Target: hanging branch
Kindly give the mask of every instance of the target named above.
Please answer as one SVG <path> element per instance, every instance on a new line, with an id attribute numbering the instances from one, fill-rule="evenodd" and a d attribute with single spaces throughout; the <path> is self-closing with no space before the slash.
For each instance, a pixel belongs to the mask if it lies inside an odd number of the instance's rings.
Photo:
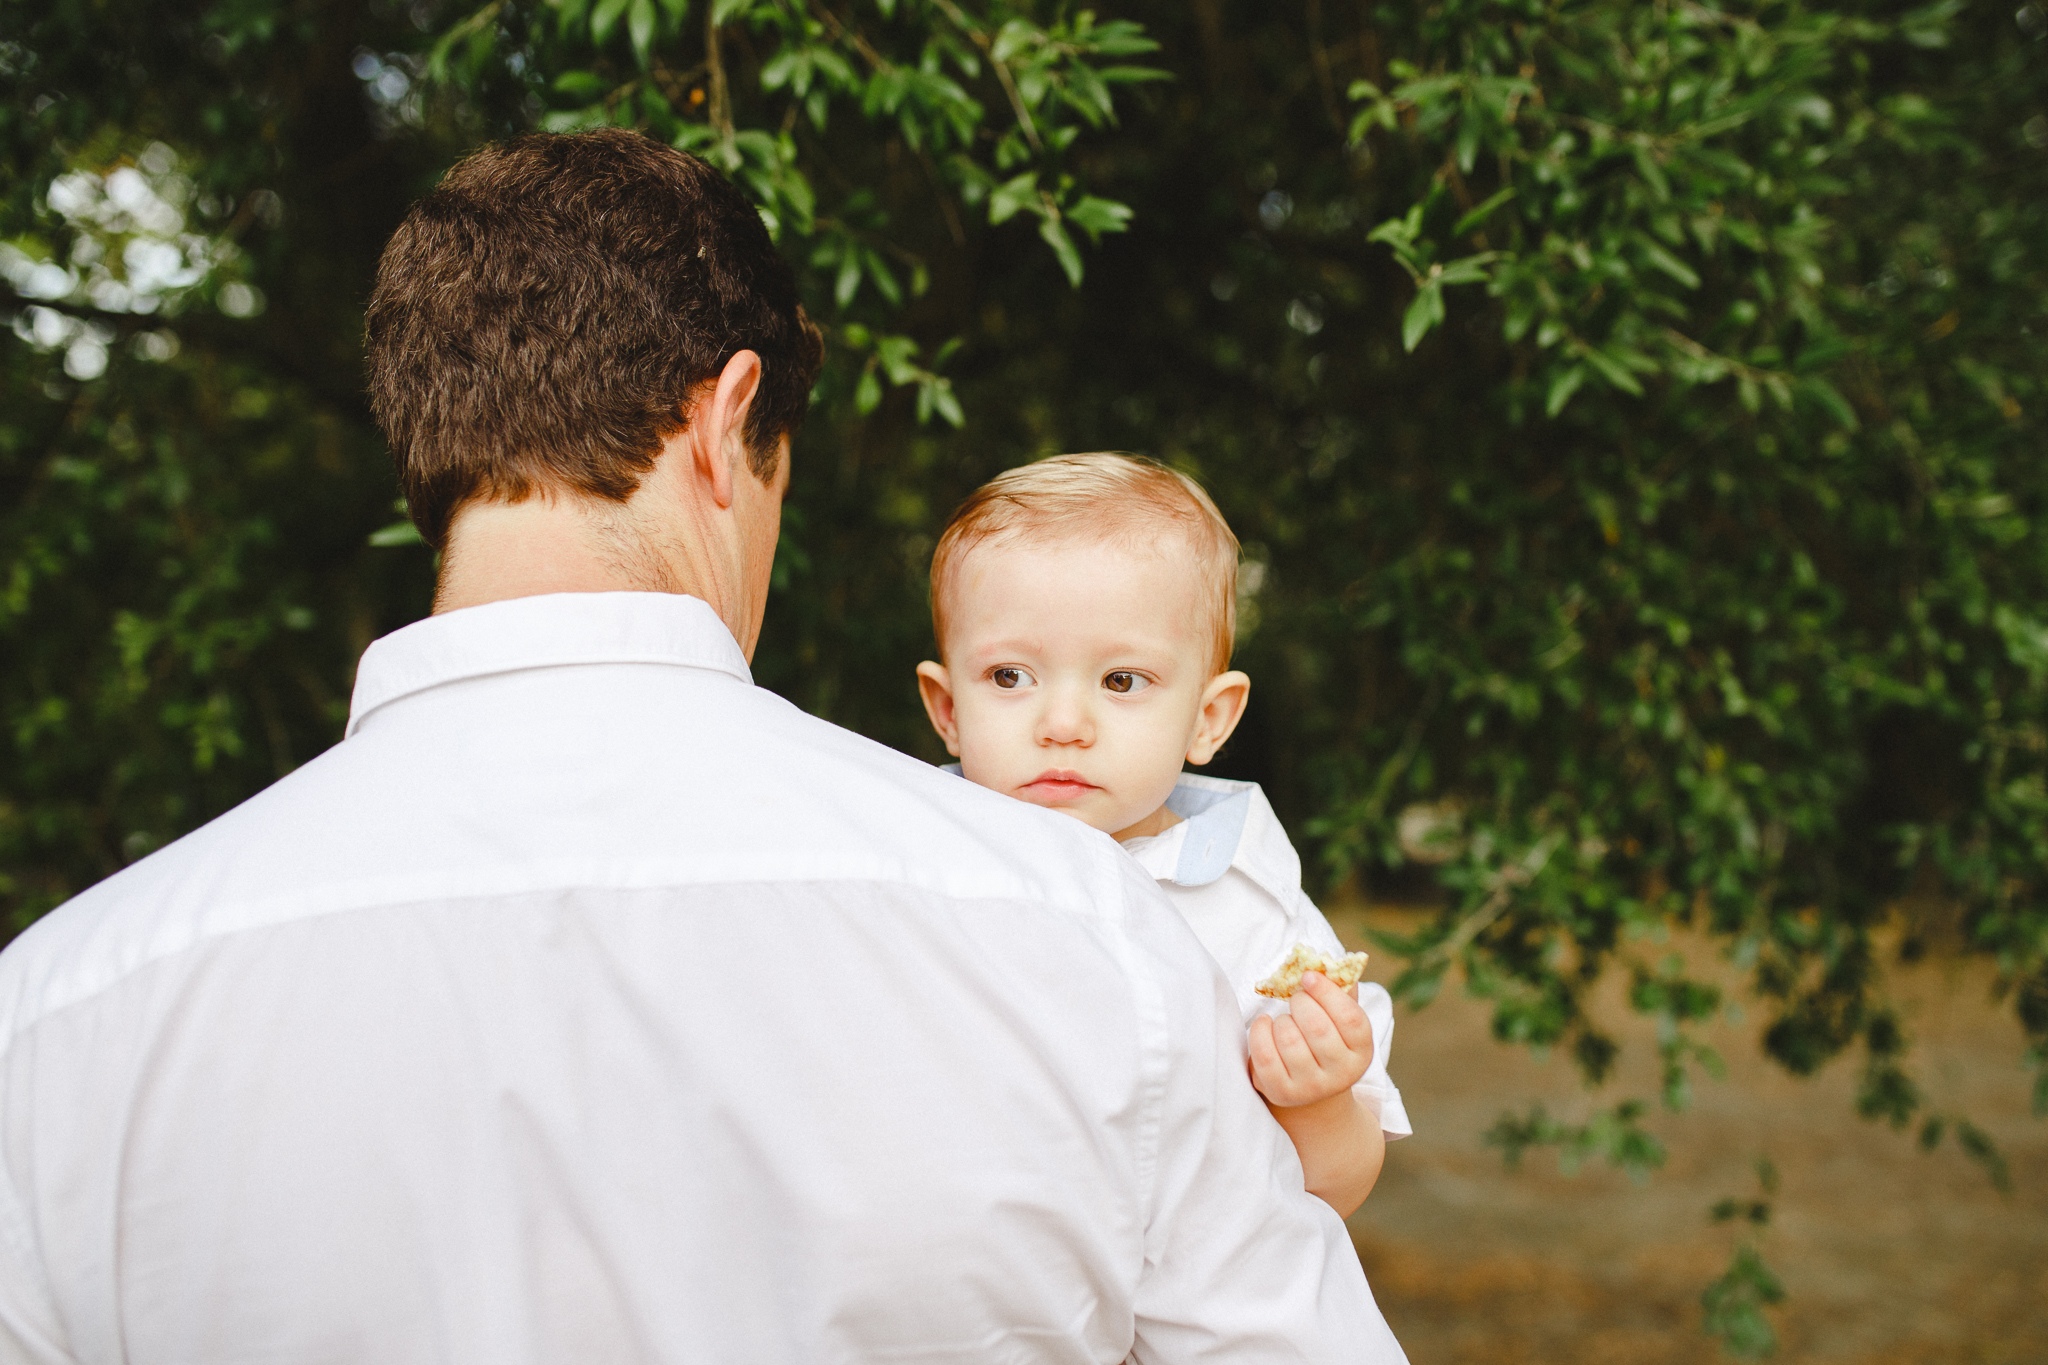
<path id="1" fill-rule="evenodd" d="M 729 154 L 733 147 L 735 136 L 727 78 L 721 55 L 716 3 L 706 5 L 706 64 L 708 71 L 709 99 L 708 120 L 719 138 L 721 145 Z"/>
<path id="2" fill-rule="evenodd" d="M 1025 138 L 1035 153 L 1042 153 L 1044 149 L 1029 110 L 1022 98 L 1006 63 L 996 57 L 993 45 L 987 35 L 950 0 L 936 0 L 937 6 L 960 31 L 982 50 L 1008 99 Z"/>

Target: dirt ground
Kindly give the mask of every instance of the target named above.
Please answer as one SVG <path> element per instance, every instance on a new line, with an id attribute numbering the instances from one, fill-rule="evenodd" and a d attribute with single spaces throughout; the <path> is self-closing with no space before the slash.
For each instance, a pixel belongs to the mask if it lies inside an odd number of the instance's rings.
<path id="1" fill-rule="evenodd" d="M 1655 1095 L 1654 1028 L 1627 1013 L 1619 979 L 1608 982 L 1599 1017 L 1627 1022 L 1618 1078 L 1588 1093 L 1566 1057 L 1538 1058 L 1490 1039 L 1488 1009 L 1450 982 L 1432 1006 L 1399 1016 L 1391 1064 L 1417 1133 L 1392 1147 L 1378 1188 L 1349 1225 L 1384 1312 L 1416 1365 L 1687 1364 L 1725 1359 L 1701 1330 L 1700 1292 L 1725 1268 L 1737 1234 L 1708 1215 L 1717 1199 L 1756 1196 L 1755 1160 L 1767 1156 L 1781 1174 L 1772 1223 L 1758 1245 L 1790 1296 L 1772 1315 L 1780 1336 L 1779 1360 L 1846 1365 L 2001 1365 L 2048 1361 L 2048 1122 L 2029 1116 L 2030 1081 L 2017 1024 L 1990 1002 L 1988 969 L 1950 961 L 1894 970 L 1916 1042 L 1912 1065 L 1934 1111 L 1965 1114 L 1997 1140 L 2010 1164 L 2013 1192 L 2002 1196 L 1950 1140 L 1928 1155 L 1907 1135 L 1857 1118 L 1852 1103 L 1859 1060 L 1845 1057 L 1812 1079 L 1795 1080 L 1764 1060 L 1755 1042 L 1769 1012 L 1737 995 L 1739 1015 L 1702 1032 L 1729 1062 L 1724 1082 L 1699 1077 L 1688 1113 L 1654 1115 L 1648 1126 L 1669 1146 L 1669 1161 L 1642 1186 L 1601 1164 L 1564 1177 L 1550 1152 L 1534 1152 L 1512 1173 L 1480 1136 L 1500 1114 L 1541 1100 L 1555 1117 L 1578 1119 L 1623 1097 Z M 1735 978 L 1702 943 L 1639 944 L 1647 962 L 1679 950 L 1697 975 L 1733 984 Z M 1369 924 L 1414 922 L 1396 911 L 1352 908 L 1331 913 L 1340 934 L 1358 947 Z"/>

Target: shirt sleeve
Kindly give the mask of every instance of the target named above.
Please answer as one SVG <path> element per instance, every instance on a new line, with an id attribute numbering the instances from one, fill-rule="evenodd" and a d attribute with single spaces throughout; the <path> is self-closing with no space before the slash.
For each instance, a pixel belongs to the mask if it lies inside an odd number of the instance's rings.
<path id="1" fill-rule="evenodd" d="M 1377 1308 L 1344 1225 L 1323 1201 L 1305 1192 L 1299 1162 L 1283 1130 L 1273 1122 L 1248 1081 L 1244 1033 L 1233 994 L 1219 969 L 1144 872 L 1132 864 L 1126 890 L 1140 1011 L 1154 1020 L 1158 1099 L 1147 1192 L 1143 1266 L 1134 1302 L 1135 1336 L 1130 1358 L 1139 1365 L 1200 1365 L 1204 1362 L 1334 1362 L 1405 1365 L 1406 1358 Z"/>
<path id="2" fill-rule="evenodd" d="M 1359 984 L 1357 998 L 1367 1015 L 1374 1041 L 1374 1057 L 1365 1075 L 1353 1088 L 1353 1093 L 1377 1115 L 1384 1135 L 1389 1141 L 1413 1135 L 1399 1089 L 1388 1074 L 1395 1024 L 1392 998 L 1383 986 L 1370 981 Z M 1325 953 L 1341 953 L 1345 950 L 1326 917 L 1305 895 L 1300 898 L 1297 914 L 1302 921 L 1302 938 Z"/>

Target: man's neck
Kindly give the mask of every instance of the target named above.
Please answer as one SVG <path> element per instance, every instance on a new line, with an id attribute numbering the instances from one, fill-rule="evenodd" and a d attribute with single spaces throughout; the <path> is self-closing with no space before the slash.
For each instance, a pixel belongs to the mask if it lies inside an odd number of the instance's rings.
<path id="1" fill-rule="evenodd" d="M 450 533 L 434 601 L 436 614 L 508 599 L 555 593 L 634 591 L 681 593 L 692 591 L 634 530 L 624 509 L 582 498 L 541 493 L 517 503 L 472 503 L 460 511 Z"/>

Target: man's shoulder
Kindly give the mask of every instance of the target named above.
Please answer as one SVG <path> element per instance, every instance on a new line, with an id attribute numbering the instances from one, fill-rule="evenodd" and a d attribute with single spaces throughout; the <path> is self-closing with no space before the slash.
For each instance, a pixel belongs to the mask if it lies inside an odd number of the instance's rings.
<path id="1" fill-rule="evenodd" d="M 0 1048 L 32 1019 L 91 995 L 146 966 L 220 937 L 359 910 L 568 891 L 749 884 L 819 887 L 856 882 L 964 901 L 1032 902 L 1068 916 L 1119 921 L 1132 913 L 1132 868 L 1113 841 L 1076 821 L 984 790 L 909 756 L 802 712 L 771 694 L 719 684 L 714 695 L 730 699 L 705 726 L 653 727 L 624 741 L 598 720 L 528 733 L 529 753 L 514 758 L 437 750 L 417 733 L 365 730 L 220 818 L 89 889 L 32 926 L 0 955 Z"/>
<path id="2" fill-rule="evenodd" d="M 86 889 L 31 924 L 0 951 L 0 1052 L 37 1017 L 94 994 L 111 982 L 184 947 L 206 931 L 211 907 L 249 912 L 235 887 L 250 881 L 261 865 L 290 866 L 292 848 L 262 834 L 264 807 L 276 805 L 289 790 L 312 784 L 323 759 L 318 759 L 213 820 Z"/>

